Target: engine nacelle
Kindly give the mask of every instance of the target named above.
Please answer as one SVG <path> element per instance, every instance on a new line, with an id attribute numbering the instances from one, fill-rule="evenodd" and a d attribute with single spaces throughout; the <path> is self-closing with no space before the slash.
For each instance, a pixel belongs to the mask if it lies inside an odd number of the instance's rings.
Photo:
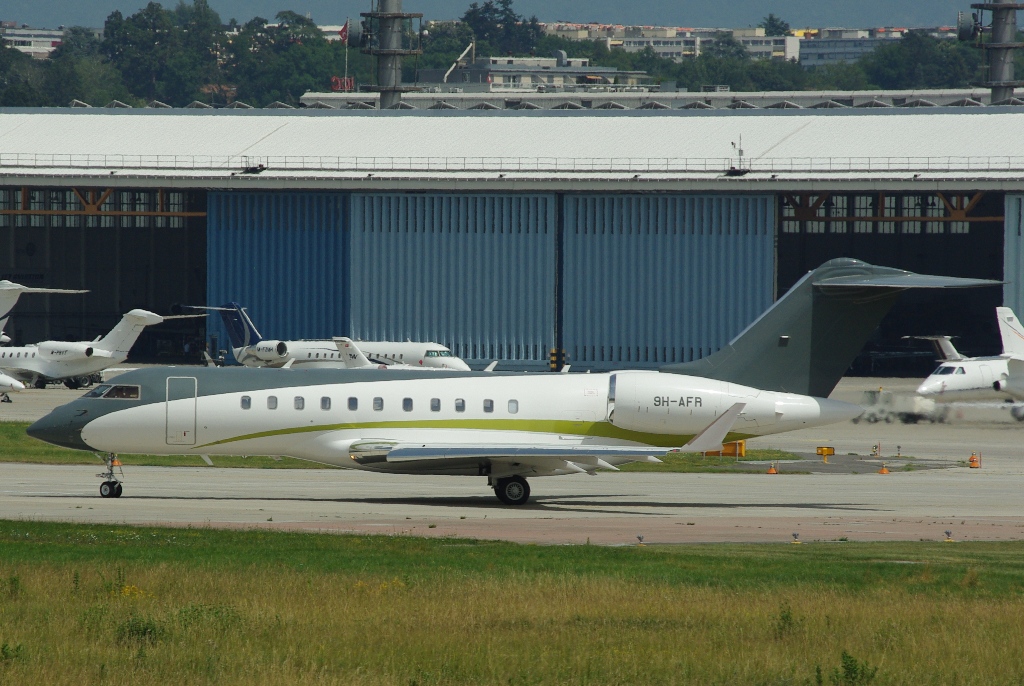
<path id="1" fill-rule="evenodd" d="M 15 392 L 22 390 L 25 388 L 24 384 L 13 378 L 7 375 L 0 373 L 0 393 Z"/>
<path id="2" fill-rule="evenodd" d="M 75 342 L 46 341 L 37 346 L 38 354 L 49 359 L 58 360 L 84 360 L 92 357 L 95 351 L 93 346 L 85 343 Z"/>
<path id="3" fill-rule="evenodd" d="M 278 362 L 288 357 L 288 349 L 287 345 L 284 341 L 268 340 L 264 340 L 250 348 L 251 354 L 261 361 L 270 362 Z"/>
<path id="4" fill-rule="evenodd" d="M 698 431 L 712 422 L 722 410 L 726 409 L 740 399 L 732 397 L 728 384 L 720 381 L 673 375 L 654 372 L 650 373 L 615 373 L 614 400 L 609 399 L 609 420 L 617 427 L 633 431 L 664 434 L 681 434 Z"/>
<path id="5" fill-rule="evenodd" d="M 1010 378 L 1002 379 L 995 381 L 992 386 L 995 391 L 1004 393 L 1014 400 L 1024 400 L 1024 380 L 1011 376 Z"/>

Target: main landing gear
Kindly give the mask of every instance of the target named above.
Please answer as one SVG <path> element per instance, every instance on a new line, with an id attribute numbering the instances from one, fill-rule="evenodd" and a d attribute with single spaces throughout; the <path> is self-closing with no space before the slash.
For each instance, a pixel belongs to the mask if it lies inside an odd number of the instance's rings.
<path id="1" fill-rule="evenodd" d="M 120 460 L 112 453 L 108 453 L 102 458 L 106 466 L 106 471 L 96 475 L 104 480 L 100 487 L 100 495 L 104 498 L 118 498 L 122 495 L 123 489 L 122 483 L 123 477 L 123 472 Z M 114 469 L 116 467 L 118 472 L 116 475 Z"/>
<path id="2" fill-rule="evenodd" d="M 496 480 L 493 486 L 497 497 L 501 502 L 507 505 L 514 506 L 523 505 L 527 503 L 530 495 L 530 488 L 526 479 L 521 476 L 517 475 L 509 477 L 501 478 Z"/>

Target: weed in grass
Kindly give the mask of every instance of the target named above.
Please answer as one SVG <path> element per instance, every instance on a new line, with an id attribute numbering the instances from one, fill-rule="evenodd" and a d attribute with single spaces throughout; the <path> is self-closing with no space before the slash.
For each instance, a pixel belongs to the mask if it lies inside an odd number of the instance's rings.
<path id="1" fill-rule="evenodd" d="M 76 595 L 80 590 L 80 586 L 81 582 L 79 570 L 75 570 L 73 574 L 72 581 L 72 585 L 73 591 Z"/>
<path id="2" fill-rule="evenodd" d="M 870 684 L 875 678 L 879 667 L 870 667 L 866 661 L 859 661 L 845 650 L 842 653 L 840 667 L 834 669 L 830 677 L 830 683 L 834 686 L 860 686 Z M 820 680 L 820 669 L 816 675 Z"/>
<path id="3" fill-rule="evenodd" d="M 121 644 L 131 644 L 152 643 L 161 639 L 165 632 L 164 628 L 154 618 L 131 615 L 118 626 L 116 632 L 117 642 Z"/>
<path id="4" fill-rule="evenodd" d="M 19 575 L 11 575 L 8 579 L 8 594 L 11 599 L 16 599 L 21 593 L 21 581 Z"/>
<path id="5" fill-rule="evenodd" d="M 969 567 L 959 583 L 964 588 L 976 588 L 980 582 L 980 575 L 977 569 L 973 567 Z"/>
<path id="6" fill-rule="evenodd" d="M 782 606 L 776 619 L 774 632 L 776 640 L 782 640 L 793 633 L 797 625 L 797 621 L 794 617 L 791 607 L 787 604 Z"/>
<path id="7" fill-rule="evenodd" d="M 23 655 L 23 646 L 20 644 L 12 645 L 7 642 L 3 642 L 0 646 L 0 661 L 5 663 L 20 659 Z"/>

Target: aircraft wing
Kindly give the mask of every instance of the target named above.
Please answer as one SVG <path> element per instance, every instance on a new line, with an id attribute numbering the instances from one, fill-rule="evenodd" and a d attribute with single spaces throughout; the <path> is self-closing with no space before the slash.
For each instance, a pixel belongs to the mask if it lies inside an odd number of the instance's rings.
<path id="1" fill-rule="evenodd" d="M 385 458 L 386 463 L 423 466 L 427 470 L 443 469 L 448 464 L 481 462 L 502 463 L 509 465 L 525 465 L 544 472 L 593 473 L 598 469 L 618 471 L 615 465 L 627 462 L 661 462 L 657 455 L 663 455 L 672 450 L 664 448 L 637 448 L 625 446 L 564 446 L 480 445 L 397 444 L 388 451 Z"/>

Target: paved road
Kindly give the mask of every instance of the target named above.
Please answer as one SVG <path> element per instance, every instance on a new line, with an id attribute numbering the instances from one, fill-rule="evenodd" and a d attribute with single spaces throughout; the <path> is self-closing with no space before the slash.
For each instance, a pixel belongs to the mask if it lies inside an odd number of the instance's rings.
<path id="1" fill-rule="evenodd" d="M 116 501 L 98 498 L 98 468 L 0 464 L 0 518 L 87 522 L 281 528 L 303 530 L 456 536 L 544 543 L 629 544 L 642 534 L 650 544 L 710 541 L 782 541 L 799 531 L 802 540 L 910 540 L 943 538 L 943 531 L 953 529 L 955 539 L 1024 539 L 1024 471 L 958 468 L 877 474 L 768 475 L 764 474 L 706 475 L 615 473 L 533 479 L 534 502 L 523 508 L 501 507 L 480 478 L 393 476 L 334 470 L 280 470 L 193 468 L 126 467 L 125 495 Z"/>

